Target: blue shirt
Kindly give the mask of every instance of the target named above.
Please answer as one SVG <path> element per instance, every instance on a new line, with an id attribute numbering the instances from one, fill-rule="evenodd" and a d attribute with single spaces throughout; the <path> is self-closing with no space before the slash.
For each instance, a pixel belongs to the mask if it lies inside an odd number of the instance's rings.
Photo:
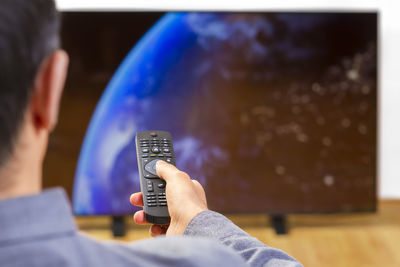
<path id="1" fill-rule="evenodd" d="M 44 191 L 37 195 L 0 201 L 0 266 L 93 266 L 97 267 L 108 266 L 239 266 L 302 266 L 298 262 L 283 252 L 269 247 L 247 234 L 222 215 L 211 211 L 206 211 L 199 214 L 188 225 L 183 236 L 165 237 L 159 237 L 130 243 L 100 242 L 78 232 L 66 195 L 62 189 L 54 189 Z"/>

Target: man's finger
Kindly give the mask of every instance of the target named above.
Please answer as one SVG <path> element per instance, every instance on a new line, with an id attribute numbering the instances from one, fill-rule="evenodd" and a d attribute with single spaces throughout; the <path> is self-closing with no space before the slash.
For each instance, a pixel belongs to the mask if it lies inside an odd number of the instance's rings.
<path id="1" fill-rule="evenodd" d="M 134 215 L 133 218 L 136 224 L 144 225 L 145 224 L 151 224 L 147 222 L 145 218 L 145 214 L 143 210 L 139 210 L 141 211 L 137 211 Z"/>
<path id="2" fill-rule="evenodd" d="M 143 207 L 143 194 L 140 192 L 136 193 L 135 193 L 130 196 L 130 201 L 132 205 L 140 207 Z"/>
<path id="3" fill-rule="evenodd" d="M 176 168 L 175 166 L 166 162 L 162 160 L 158 160 L 156 164 L 156 168 L 157 174 L 160 178 L 164 179 L 167 183 L 173 180 L 174 179 L 186 179 L 190 180 L 190 177 L 185 173 Z"/>
<path id="4" fill-rule="evenodd" d="M 163 226 L 159 225 L 152 225 L 150 228 L 150 233 L 152 237 L 160 236 L 161 235 L 165 235 L 167 230 L 167 228 Z"/>

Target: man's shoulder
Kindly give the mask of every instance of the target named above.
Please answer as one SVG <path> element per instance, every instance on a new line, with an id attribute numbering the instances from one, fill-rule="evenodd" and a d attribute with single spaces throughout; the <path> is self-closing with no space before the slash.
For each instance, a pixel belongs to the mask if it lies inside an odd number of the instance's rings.
<path id="1" fill-rule="evenodd" d="M 113 241 L 109 242 L 97 242 L 86 236 L 80 235 L 79 237 L 82 243 L 86 243 L 85 246 L 99 257 L 105 257 L 102 259 L 110 264 L 122 263 L 120 264 L 135 264 L 135 266 L 158 266 L 162 265 L 181 266 L 204 266 L 208 264 L 213 265 L 221 264 L 226 265 L 230 264 L 236 266 L 247 266 L 242 258 L 229 248 L 213 240 L 202 238 L 183 236 L 160 237 L 128 243 L 117 242 Z"/>

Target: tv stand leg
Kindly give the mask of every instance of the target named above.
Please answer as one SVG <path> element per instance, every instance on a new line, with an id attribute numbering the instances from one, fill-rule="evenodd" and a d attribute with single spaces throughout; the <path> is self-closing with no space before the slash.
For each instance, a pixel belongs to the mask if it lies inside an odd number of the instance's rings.
<path id="1" fill-rule="evenodd" d="M 124 216 L 112 216 L 112 220 L 111 229 L 114 237 L 121 237 L 125 236 L 126 230 L 125 222 L 124 220 Z"/>
<path id="2" fill-rule="evenodd" d="M 273 228 L 274 228 L 277 235 L 283 235 L 288 233 L 288 230 L 286 224 L 286 216 L 284 215 L 271 215 L 271 221 Z"/>

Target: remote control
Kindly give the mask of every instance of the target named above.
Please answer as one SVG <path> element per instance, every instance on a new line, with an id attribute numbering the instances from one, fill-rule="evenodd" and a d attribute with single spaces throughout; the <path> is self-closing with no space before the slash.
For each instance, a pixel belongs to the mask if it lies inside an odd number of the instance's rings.
<path id="1" fill-rule="evenodd" d="M 140 180 L 141 191 L 143 195 L 143 200 L 145 216 L 147 222 L 162 225 L 169 224 L 170 220 L 165 192 L 166 182 L 157 176 L 155 166 L 158 160 L 163 160 L 171 164 L 175 165 L 175 157 L 170 133 L 163 131 L 143 131 L 136 134 L 136 145 L 137 157 Z"/>

